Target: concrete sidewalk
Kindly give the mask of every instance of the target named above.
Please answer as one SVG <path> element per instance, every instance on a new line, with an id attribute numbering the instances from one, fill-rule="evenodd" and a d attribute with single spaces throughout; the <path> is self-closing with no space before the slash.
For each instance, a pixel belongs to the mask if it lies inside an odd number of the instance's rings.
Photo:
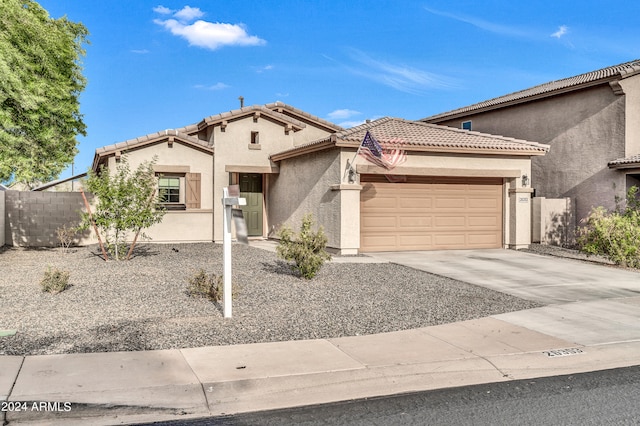
<path id="1" fill-rule="evenodd" d="M 449 271 L 441 270 L 443 261 L 419 262 L 418 268 L 434 273 L 467 274 L 464 281 L 485 280 L 488 273 L 504 275 L 501 279 L 489 279 L 489 286 L 499 282 L 502 291 L 525 294 L 532 298 L 544 296 L 551 305 L 541 308 L 498 315 L 476 320 L 383 334 L 316 340 L 156 351 L 12 357 L 0 356 L 0 400 L 12 402 L 3 406 L 8 424 L 123 424 L 187 418 L 280 408 L 459 386 L 585 372 L 640 364 L 640 275 L 618 275 L 613 268 L 578 263 L 549 262 L 545 273 L 542 261 L 533 255 L 507 251 L 502 253 L 485 252 L 479 253 L 448 253 L 447 259 L 456 261 Z M 554 270 L 562 277 L 550 286 L 535 277 Z M 425 255 L 405 256 L 404 262 L 414 262 Z M 589 278 L 584 283 L 577 279 L 585 272 Z M 604 291 L 592 277 L 602 279 Z M 385 257 L 368 261 L 395 261 Z M 584 291 L 589 294 L 573 299 Z M 516 278 L 507 278 L 505 270 Z"/>

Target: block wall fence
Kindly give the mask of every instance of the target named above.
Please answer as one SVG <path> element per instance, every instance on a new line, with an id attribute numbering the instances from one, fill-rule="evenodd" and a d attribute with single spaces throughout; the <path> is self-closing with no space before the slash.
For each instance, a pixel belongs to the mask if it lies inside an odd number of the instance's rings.
<path id="1" fill-rule="evenodd" d="M 80 220 L 80 214 L 85 210 L 81 192 L 50 192 L 28 191 L 3 191 L 0 197 L 0 241 L 9 246 L 30 247 L 55 247 L 59 245 L 56 233 L 56 229 L 64 225 L 71 226 L 77 226 Z M 86 235 L 79 235 L 75 243 L 80 244 L 89 236 L 88 230 Z M 90 194 L 85 194 L 90 203 L 94 197 Z"/>

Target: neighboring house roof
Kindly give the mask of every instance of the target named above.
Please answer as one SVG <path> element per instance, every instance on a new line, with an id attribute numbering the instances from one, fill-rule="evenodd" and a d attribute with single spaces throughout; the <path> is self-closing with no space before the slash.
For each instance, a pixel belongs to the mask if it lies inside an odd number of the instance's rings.
<path id="1" fill-rule="evenodd" d="M 271 155 L 273 162 L 303 154 L 337 146 L 357 148 L 368 130 L 381 144 L 390 143 L 396 147 L 411 151 L 462 153 L 526 155 L 544 155 L 549 149 L 548 145 L 512 138 L 459 129 L 443 126 L 395 118 L 385 117 L 333 134 L 328 137 Z"/>
<path id="2" fill-rule="evenodd" d="M 291 116 L 307 123 L 322 127 L 331 132 L 341 131 L 345 130 L 340 126 L 294 107 L 283 103 L 279 101 L 272 103 L 266 104 L 265 107 L 285 115 Z"/>
<path id="3" fill-rule="evenodd" d="M 636 155 L 628 157 L 617 159 L 609 162 L 608 165 L 610 168 L 619 169 L 632 168 L 636 168 L 640 167 L 640 155 Z"/>
<path id="4" fill-rule="evenodd" d="M 70 177 L 49 182 L 41 185 L 31 190 L 34 191 L 42 191 L 44 190 L 60 184 L 78 179 L 82 178 L 87 176 L 87 172 L 83 172 L 85 173 L 78 174 Z"/>
<path id="5" fill-rule="evenodd" d="M 434 115 L 420 120 L 433 123 L 439 122 L 470 114 L 501 108 L 510 105 L 526 102 L 567 92 L 569 92 L 604 83 L 611 83 L 640 72 L 640 60 L 635 60 L 625 63 L 609 67 L 572 77 L 550 82 L 527 89 L 450 111 Z M 619 90 L 615 86 L 613 90 Z"/>
<path id="6" fill-rule="evenodd" d="M 5 191 L 9 189 L 5 186 L 1 184 L 0 185 L 0 191 Z"/>
<path id="7" fill-rule="evenodd" d="M 207 142 L 173 129 L 169 129 L 163 131 L 150 134 L 133 139 L 96 149 L 92 169 L 97 171 L 98 166 L 108 157 L 119 152 L 136 149 L 170 140 L 187 145 L 208 153 L 213 153 L 214 149 Z"/>

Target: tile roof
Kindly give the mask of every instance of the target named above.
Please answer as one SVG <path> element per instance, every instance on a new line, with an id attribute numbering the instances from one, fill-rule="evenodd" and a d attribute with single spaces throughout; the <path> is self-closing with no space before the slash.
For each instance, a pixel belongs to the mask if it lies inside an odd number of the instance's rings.
<path id="1" fill-rule="evenodd" d="M 207 142 L 174 129 L 168 129 L 163 131 L 153 133 L 136 138 L 128 140 L 96 149 L 96 155 L 102 156 L 110 153 L 134 148 L 138 146 L 153 142 L 157 140 L 162 140 L 172 136 L 176 137 L 186 142 L 213 152 L 212 147 Z"/>
<path id="2" fill-rule="evenodd" d="M 292 117 L 280 113 L 271 109 L 266 106 L 258 105 L 253 105 L 210 116 L 205 118 L 198 123 L 196 131 L 206 126 L 219 123 L 223 121 L 239 118 L 257 113 L 259 114 L 269 116 L 285 124 L 288 124 L 292 126 L 294 130 L 300 130 L 306 127 L 305 123 Z"/>
<path id="3" fill-rule="evenodd" d="M 265 107 L 279 112 L 287 111 L 292 114 L 304 119 L 331 129 L 335 131 L 340 131 L 344 129 L 340 126 L 311 114 L 287 104 L 285 104 L 279 101 L 275 101 L 277 102 L 266 104 Z"/>
<path id="4" fill-rule="evenodd" d="M 420 121 L 431 122 L 437 122 L 458 115 L 463 115 L 483 110 L 488 110 L 498 108 L 505 104 L 524 102 L 531 99 L 545 96 L 549 96 L 559 92 L 561 93 L 592 85 L 599 84 L 621 79 L 633 74 L 640 73 L 640 60 L 634 60 L 625 63 L 582 74 L 577 76 L 554 81 L 478 103 L 421 119 Z"/>
<path id="5" fill-rule="evenodd" d="M 381 143 L 391 143 L 400 148 L 410 151 L 451 152 L 469 151 L 477 153 L 539 155 L 546 153 L 549 149 L 548 145 L 512 138 L 459 129 L 438 125 L 395 118 L 386 117 L 339 132 L 333 134 L 329 137 L 318 140 L 272 155 L 272 159 L 277 160 L 316 149 L 322 149 L 334 146 L 349 146 L 358 147 L 368 130 Z"/>
<path id="6" fill-rule="evenodd" d="M 640 167 L 640 154 L 624 158 L 617 159 L 609 162 L 608 165 L 611 168 L 633 168 Z"/>

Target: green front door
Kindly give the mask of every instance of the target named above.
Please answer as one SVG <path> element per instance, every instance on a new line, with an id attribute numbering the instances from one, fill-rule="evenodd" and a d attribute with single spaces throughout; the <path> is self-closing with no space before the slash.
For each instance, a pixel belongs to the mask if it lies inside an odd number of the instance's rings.
<path id="1" fill-rule="evenodd" d="M 262 174 L 241 173 L 239 175 L 240 197 L 246 198 L 246 205 L 241 207 L 247 226 L 248 236 L 263 236 L 263 205 L 262 182 Z"/>

